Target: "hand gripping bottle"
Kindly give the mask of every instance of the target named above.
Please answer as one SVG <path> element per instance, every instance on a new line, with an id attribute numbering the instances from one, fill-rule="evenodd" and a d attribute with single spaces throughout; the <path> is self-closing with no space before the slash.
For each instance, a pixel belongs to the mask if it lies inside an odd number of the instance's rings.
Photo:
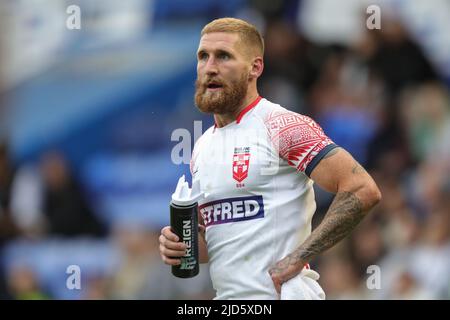
<path id="1" fill-rule="evenodd" d="M 199 272 L 198 232 L 198 216 L 197 201 L 201 198 L 202 194 L 200 190 L 199 180 L 193 180 L 192 189 L 189 188 L 188 182 L 185 181 L 184 174 L 179 180 L 175 191 L 172 195 L 172 200 L 170 204 L 170 225 L 172 230 L 187 247 L 185 256 L 181 257 L 181 265 L 172 266 L 172 274 L 177 277 L 184 278 L 190 278 L 196 276 Z"/>

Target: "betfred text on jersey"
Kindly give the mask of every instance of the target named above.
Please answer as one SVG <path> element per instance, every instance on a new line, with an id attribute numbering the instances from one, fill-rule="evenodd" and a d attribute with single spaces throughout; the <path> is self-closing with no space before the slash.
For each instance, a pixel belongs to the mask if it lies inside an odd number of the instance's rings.
<path id="1" fill-rule="evenodd" d="M 199 209 L 205 223 L 206 228 L 211 225 L 242 221 L 261 218 L 264 218 L 264 209 L 263 198 L 260 196 L 254 196 L 231 198 L 218 200 L 200 205 Z"/>

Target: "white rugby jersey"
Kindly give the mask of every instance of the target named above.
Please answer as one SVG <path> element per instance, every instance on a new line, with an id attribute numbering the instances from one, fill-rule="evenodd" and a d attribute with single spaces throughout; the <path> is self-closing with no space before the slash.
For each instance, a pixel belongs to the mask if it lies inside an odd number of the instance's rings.
<path id="1" fill-rule="evenodd" d="M 206 237 L 210 266 L 210 273 L 213 286 L 216 291 L 216 299 L 274 299 L 278 297 L 268 271 L 272 265 L 290 253 L 309 236 L 311 229 L 311 220 L 316 208 L 312 181 L 308 176 L 324 155 L 337 146 L 324 133 L 322 129 L 311 118 L 288 110 L 259 96 L 255 101 L 244 109 L 235 121 L 221 128 L 214 126 L 208 129 L 197 141 L 194 148 L 191 163 L 191 171 L 194 180 L 199 178 L 201 189 L 205 194 L 204 199 L 200 200 L 198 209 L 206 229 Z"/>

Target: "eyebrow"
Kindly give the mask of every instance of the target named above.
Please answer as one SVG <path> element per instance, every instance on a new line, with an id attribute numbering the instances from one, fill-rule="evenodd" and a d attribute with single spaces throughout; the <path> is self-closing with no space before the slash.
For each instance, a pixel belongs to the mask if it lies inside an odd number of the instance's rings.
<path id="1" fill-rule="evenodd" d="M 223 49 L 215 49 L 217 50 L 213 50 L 213 51 L 216 55 L 225 54 L 229 55 L 230 57 L 234 57 L 234 54 L 227 50 Z M 202 49 L 197 52 L 197 56 L 202 56 L 200 55 L 204 54 L 208 52 L 204 49 Z"/>
<path id="2" fill-rule="evenodd" d="M 218 55 L 221 54 L 227 54 L 231 56 L 234 56 L 231 52 L 223 49 L 220 49 L 216 50 L 216 52 Z"/>

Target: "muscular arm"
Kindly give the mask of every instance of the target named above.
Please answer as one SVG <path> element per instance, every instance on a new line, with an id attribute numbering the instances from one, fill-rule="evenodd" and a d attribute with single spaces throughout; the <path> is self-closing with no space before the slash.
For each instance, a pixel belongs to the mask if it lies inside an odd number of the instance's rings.
<path id="1" fill-rule="evenodd" d="M 297 275 L 310 260 L 331 247 L 350 234 L 355 227 L 364 217 L 381 199 L 381 193 L 371 177 L 353 158 L 349 153 L 339 147 L 331 151 L 325 156 L 311 173 L 311 178 L 320 186 L 327 191 L 337 193 L 329 209 L 322 222 L 300 246 L 290 254 L 277 263 L 269 271 L 276 288 L 279 293 L 282 283 Z"/>

